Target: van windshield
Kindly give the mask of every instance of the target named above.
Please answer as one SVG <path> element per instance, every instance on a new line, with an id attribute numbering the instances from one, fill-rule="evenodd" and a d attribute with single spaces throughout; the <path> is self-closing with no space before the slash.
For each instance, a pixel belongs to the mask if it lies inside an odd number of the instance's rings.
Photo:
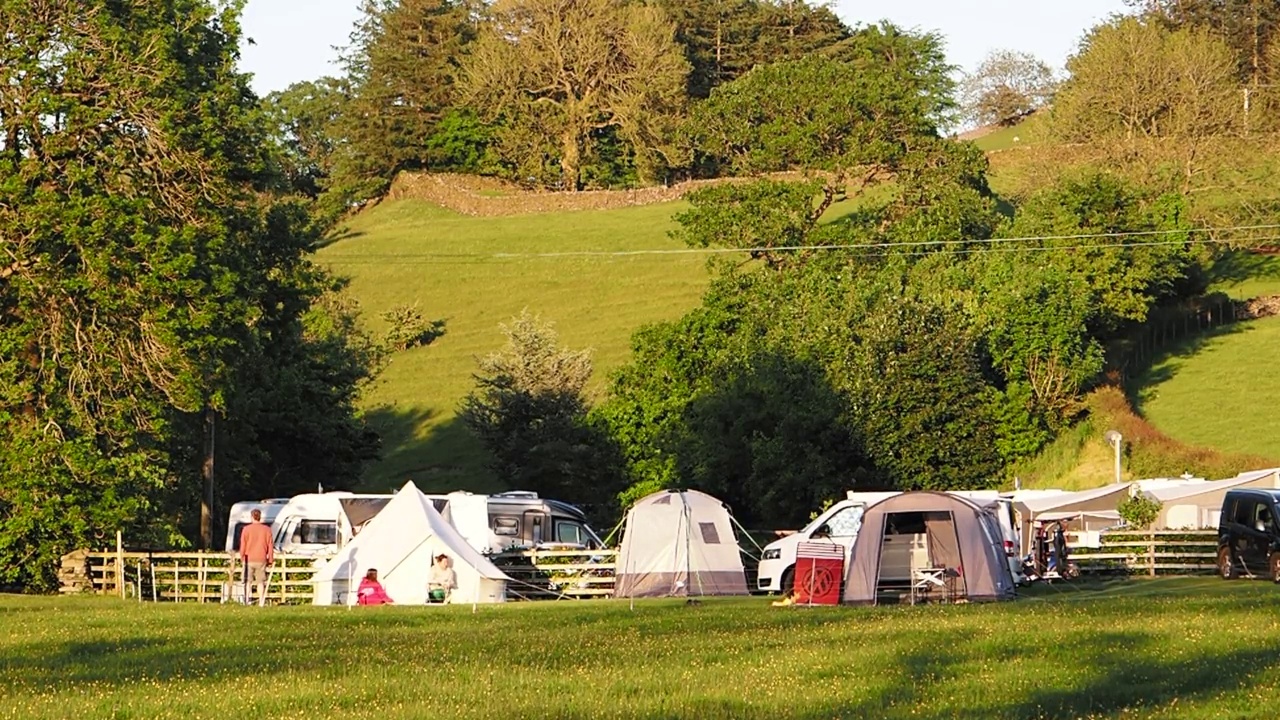
<path id="1" fill-rule="evenodd" d="M 801 530 L 801 534 L 810 535 L 823 524 L 829 526 L 831 537 L 843 537 L 856 535 L 861 526 L 862 518 L 866 508 L 862 503 L 841 508 L 833 514 L 823 513 L 816 519 L 812 521 Z"/>

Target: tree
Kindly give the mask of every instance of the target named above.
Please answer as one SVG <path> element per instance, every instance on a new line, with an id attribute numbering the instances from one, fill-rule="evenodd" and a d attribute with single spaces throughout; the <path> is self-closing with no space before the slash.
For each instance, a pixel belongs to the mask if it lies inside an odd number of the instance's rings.
<path id="1" fill-rule="evenodd" d="M 272 93 L 263 99 L 263 105 L 271 124 L 272 136 L 278 148 L 282 172 L 287 182 L 287 189 L 313 199 L 319 196 L 333 171 L 333 155 L 341 141 L 336 125 L 344 110 L 346 99 L 340 80 L 327 77 L 318 80 L 295 83 L 282 91 Z"/>
<path id="2" fill-rule="evenodd" d="M 568 3 L 561 0 L 499 0 L 490 9 L 490 18 L 463 69 L 466 100 L 503 129 L 506 159 L 525 165 L 554 147 L 565 189 L 580 190 L 584 155 L 594 152 L 598 131 L 613 127 L 630 147 L 642 179 L 652 181 L 661 175 L 663 166 L 677 159 L 669 141 L 683 106 L 688 65 L 674 39 L 674 27 L 659 8 L 615 0 L 585 0 Z"/>
<path id="3" fill-rule="evenodd" d="M 1208 30 L 1226 41 L 1234 54 L 1238 80 L 1255 88 L 1275 80 L 1280 67 L 1268 50 L 1275 47 L 1280 33 L 1280 5 L 1272 0 L 1127 0 L 1129 5 L 1140 8 L 1148 14 L 1164 21 L 1172 28 Z"/>
<path id="4" fill-rule="evenodd" d="M 688 94 L 694 98 L 706 98 L 714 87 L 734 80 L 756 66 L 784 60 L 793 60 L 829 48 L 848 36 L 849 30 L 826 5 L 792 0 L 659 0 L 657 4 L 665 10 L 676 26 L 676 39 L 684 47 L 691 69 L 688 79 Z"/>
<path id="5" fill-rule="evenodd" d="M 1122 520 L 1124 520 L 1126 525 L 1139 529 L 1147 529 L 1157 520 L 1163 504 L 1140 491 L 1127 497 L 1118 504 L 1117 510 Z"/>
<path id="6" fill-rule="evenodd" d="M 492 456 L 491 468 L 499 478 L 515 487 L 526 488 L 558 497 L 575 497 L 595 500 L 610 493 L 610 446 L 589 422 L 585 388 L 593 370 L 589 351 L 572 351 L 561 348 L 553 325 L 525 311 L 501 328 L 507 342 L 502 350 L 479 360 L 477 387 L 462 403 L 459 416 L 478 437 Z"/>
<path id="7" fill-rule="evenodd" d="M 871 71 L 825 57 L 813 56 L 756 68 L 734 82 L 717 88 L 708 100 L 696 106 L 687 127 L 694 146 L 737 175 L 786 170 L 826 171 L 834 176 L 829 185 L 834 190 L 853 169 L 868 182 L 892 172 L 915 139 L 937 135 L 928 111 L 928 103 L 911 84 L 900 84 L 889 71 Z"/>
<path id="8" fill-rule="evenodd" d="M 1056 84 L 1053 73 L 1047 64 L 1028 53 L 1006 50 L 992 51 L 974 73 L 965 78 L 963 89 L 965 111 L 969 119 L 976 124 L 1010 124 L 1046 106 L 1051 98 Z"/>
<path id="9" fill-rule="evenodd" d="M 343 61 L 349 101 L 345 103 L 335 131 L 342 140 L 334 155 L 331 178 L 325 189 L 335 197 L 329 203 L 342 208 L 381 195 L 399 171 L 432 167 L 435 163 L 431 139 L 458 97 L 454 82 L 463 53 L 476 36 L 475 3 L 465 0 L 363 0 L 362 17 L 357 23 Z"/>
<path id="10" fill-rule="evenodd" d="M 1069 77 L 1056 96 L 1052 125 L 1064 139 L 1119 149 L 1128 159 L 1172 159 L 1179 166 L 1183 193 L 1193 189 L 1196 178 L 1213 158 L 1208 144 L 1217 138 L 1234 135 L 1242 129 L 1242 117 L 1230 49 L 1206 30 L 1192 29 L 1172 31 L 1153 21 L 1127 17 L 1096 27 L 1068 63 Z"/>
<path id="11" fill-rule="evenodd" d="M 244 76 L 237 72 L 240 3 L 214 5 L 204 0 L 167 0 L 145 3 L 4 0 L 0 6 L 0 85 L 0 239 L 0 466 L 0 581 L 47 587 L 60 552 L 102 542 L 117 529 L 135 542 L 164 545 L 211 539 L 217 468 L 203 449 L 230 417 L 245 416 L 242 400 L 256 399 L 248 363 L 268 361 L 311 382 L 328 385 L 332 401 L 298 402 L 317 420 L 354 421 L 342 374 L 298 367 L 293 352 L 319 362 L 305 343 L 291 342 L 324 281 L 306 257 L 315 245 L 299 205 L 271 195 L 278 182 L 263 116 Z M 358 448 L 309 434 L 294 449 L 319 461 Z M 298 416 L 286 411 L 255 426 L 266 435 L 288 427 Z M 272 457 L 254 460 L 265 473 Z M 246 451 L 265 446 L 251 438 Z"/>
<path id="12" fill-rule="evenodd" d="M 927 116 L 939 127 L 950 126 L 956 106 L 955 94 L 956 83 L 953 77 L 957 68 L 947 61 L 944 38 L 936 33 L 908 32 L 886 21 L 858 28 L 847 38 L 823 50 L 823 54 L 852 66 L 864 73 L 887 73 L 895 78 L 894 83 L 911 88 L 911 93 L 923 100 Z"/>

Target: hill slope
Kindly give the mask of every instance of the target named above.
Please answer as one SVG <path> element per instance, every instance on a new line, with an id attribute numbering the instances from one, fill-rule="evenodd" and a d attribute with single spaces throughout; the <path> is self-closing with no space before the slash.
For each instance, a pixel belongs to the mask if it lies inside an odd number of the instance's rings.
<path id="1" fill-rule="evenodd" d="M 631 332 L 647 323 L 678 317 L 697 302 L 708 281 L 704 258 L 692 255 L 644 255 L 631 257 L 503 258 L 497 255 L 678 248 L 681 244 L 667 236 L 681 202 L 605 211 L 585 211 L 498 218 L 469 218 L 415 199 L 386 202 L 352 219 L 346 237 L 318 252 L 319 262 L 351 278 L 350 291 L 377 332 L 385 328 L 378 315 L 399 304 L 415 304 L 426 318 L 445 320 L 445 334 L 429 346 L 398 354 L 366 401 L 376 428 L 383 433 L 385 456 L 365 477 L 369 489 L 390 488 L 411 478 L 431 488 L 489 490 L 500 486 L 483 472 L 481 449 L 454 417 L 456 406 L 472 387 L 475 358 L 497 350 L 503 342 L 498 326 L 525 308 L 557 323 L 563 343 L 572 348 L 594 348 L 597 388 L 608 372 L 626 360 Z"/>

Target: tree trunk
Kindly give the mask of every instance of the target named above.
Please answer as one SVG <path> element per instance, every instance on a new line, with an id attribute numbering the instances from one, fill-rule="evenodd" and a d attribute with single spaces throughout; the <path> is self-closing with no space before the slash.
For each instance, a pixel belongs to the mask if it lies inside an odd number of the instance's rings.
<path id="1" fill-rule="evenodd" d="M 561 162 L 563 181 L 566 190 L 577 192 L 580 188 L 579 183 L 581 170 L 582 142 L 581 134 L 575 125 L 571 125 L 564 132 L 562 137 Z"/>
<path id="2" fill-rule="evenodd" d="M 204 445 L 204 456 L 202 469 L 203 489 L 201 496 L 200 535 L 201 548 L 207 550 L 213 549 L 213 509 L 214 487 L 214 464 L 216 417 L 214 409 L 210 406 L 205 412 Z"/>

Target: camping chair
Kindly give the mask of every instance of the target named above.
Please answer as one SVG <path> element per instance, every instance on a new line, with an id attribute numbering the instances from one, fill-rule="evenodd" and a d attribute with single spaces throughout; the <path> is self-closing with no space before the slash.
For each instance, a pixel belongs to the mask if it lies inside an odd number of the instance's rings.
<path id="1" fill-rule="evenodd" d="M 946 575 L 948 571 L 944 568 L 921 567 L 912 569 L 911 586 L 911 604 L 916 604 L 918 600 L 929 595 L 935 588 L 946 589 L 947 585 Z"/>

